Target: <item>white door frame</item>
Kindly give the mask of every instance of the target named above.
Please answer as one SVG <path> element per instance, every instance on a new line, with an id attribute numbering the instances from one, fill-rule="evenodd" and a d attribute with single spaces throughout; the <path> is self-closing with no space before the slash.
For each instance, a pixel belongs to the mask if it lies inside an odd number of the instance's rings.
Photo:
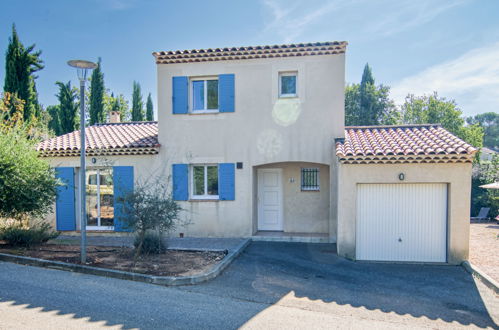
<path id="1" fill-rule="evenodd" d="M 283 172 L 281 168 L 262 168 L 257 170 L 257 215 L 258 213 L 257 222 L 257 230 L 266 231 L 283 231 L 284 229 L 283 222 L 284 224 L 283 213 L 283 199 L 282 172 Z M 263 194 L 263 173 L 265 172 L 278 173 L 279 198 L 280 209 L 279 210 L 279 219 L 277 227 L 271 229 L 267 228 L 261 224 L 261 219 L 263 219 L 263 209 L 261 201 Z"/>

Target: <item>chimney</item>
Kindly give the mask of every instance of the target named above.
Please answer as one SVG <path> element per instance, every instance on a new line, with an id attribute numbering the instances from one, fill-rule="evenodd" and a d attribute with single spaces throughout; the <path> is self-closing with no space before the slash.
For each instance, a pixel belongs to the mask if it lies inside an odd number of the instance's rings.
<path id="1" fill-rule="evenodd" d="M 111 111 L 109 117 L 109 123 L 120 123 L 120 113 L 117 111 Z"/>

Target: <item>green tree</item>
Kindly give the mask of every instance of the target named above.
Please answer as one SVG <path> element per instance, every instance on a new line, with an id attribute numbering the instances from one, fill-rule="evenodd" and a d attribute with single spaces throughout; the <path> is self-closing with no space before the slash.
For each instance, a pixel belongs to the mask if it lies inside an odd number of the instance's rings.
<path id="1" fill-rule="evenodd" d="M 406 98 L 404 103 L 401 107 L 402 121 L 406 124 L 441 124 L 444 128 L 472 145 L 476 147 L 481 147 L 483 142 L 483 130 L 478 124 L 465 126 L 465 121 L 462 116 L 462 112 L 457 106 L 454 100 L 447 100 L 446 98 L 438 96 L 437 91 L 430 95 L 416 96 L 409 94 Z"/>
<path id="2" fill-rule="evenodd" d="M 105 122 L 107 113 L 106 115 L 104 108 L 104 97 L 105 91 L 104 80 L 104 76 L 102 72 L 102 67 L 101 60 L 99 57 L 97 68 L 93 70 L 91 77 L 89 113 L 89 124 L 92 125 Z"/>
<path id="3" fill-rule="evenodd" d="M 27 137 L 25 131 L 20 127 L 15 127 L 7 131 L 3 131 L 0 137 L 0 217 L 22 220 L 28 217 L 36 217 L 45 215 L 50 211 L 55 200 L 56 190 L 58 183 L 54 176 L 54 173 L 47 161 L 39 157 L 36 148 L 36 141 Z"/>
<path id="4" fill-rule="evenodd" d="M 484 130 L 484 137 L 483 144 L 484 146 L 494 150 L 499 151 L 499 114 L 495 112 L 486 112 L 488 113 L 479 114 L 472 117 L 465 118 L 469 125 L 477 125 L 481 126 Z"/>
<path id="5" fill-rule="evenodd" d="M 399 119 L 399 113 L 393 101 L 389 97 L 390 87 L 382 85 L 376 86 L 370 66 L 366 63 L 360 84 L 355 84 L 347 85 L 345 91 L 345 122 L 347 126 L 366 125 L 396 124 Z"/>
<path id="6" fill-rule="evenodd" d="M 104 97 L 104 103 L 105 113 L 108 114 L 112 111 L 117 111 L 120 115 L 120 121 L 125 122 L 130 121 L 131 117 L 130 109 L 127 101 L 123 95 L 121 94 L 114 96 L 114 93 L 106 93 Z"/>
<path id="7" fill-rule="evenodd" d="M 29 121 L 40 116 L 41 108 L 38 102 L 38 98 L 35 81 L 37 77 L 34 73 L 44 68 L 42 59 L 40 59 L 41 51 L 34 52 L 35 45 L 34 44 L 26 48 L 21 42 L 16 31 L 15 25 L 12 26 L 12 35 L 9 39 L 9 43 L 6 54 L 4 92 L 9 92 L 16 95 L 25 102 L 24 109 L 24 120 Z"/>
<path id="8" fill-rule="evenodd" d="M 143 102 L 141 91 L 141 88 L 139 83 L 134 81 L 133 84 L 132 105 L 131 120 L 134 121 L 144 121 Z"/>
<path id="9" fill-rule="evenodd" d="M 0 100 L 0 134 L 7 131 L 17 126 L 23 126 L 24 124 L 23 113 L 24 115 L 24 100 L 17 98 L 15 94 L 12 94 L 8 92 L 5 92 Z"/>
<path id="10" fill-rule="evenodd" d="M 147 98 L 146 109 L 146 120 L 149 121 L 153 121 L 154 119 L 153 105 L 151 95 L 151 93 L 150 92 Z"/>
<path id="11" fill-rule="evenodd" d="M 73 131 L 79 128 L 79 118 L 78 114 L 79 102 L 77 101 L 78 97 L 78 89 L 71 87 L 71 83 L 70 81 L 66 84 L 59 82 L 55 83 L 59 88 L 59 93 L 56 95 L 59 101 L 59 111 L 60 135 L 65 134 Z"/>
<path id="12" fill-rule="evenodd" d="M 480 188 L 481 185 L 487 184 L 499 181 L 499 156 L 495 154 L 491 162 L 475 162 L 473 165 L 471 200 L 471 213 L 473 216 L 478 215 L 478 213 L 482 207 L 490 207 L 491 209 L 489 215 L 494 218 L 499 214 L 499 192 L 494 189 L 488 189 Z"/>
<path id="13" fill-rule="evenodd" d="M 60 106 L 58 105 L 52 105 L 47 107 L 47 111 L 50 117 L 48 124 L 48 128 L 57 136 L 62 135 L 61 129 L 60 116 Z"/>

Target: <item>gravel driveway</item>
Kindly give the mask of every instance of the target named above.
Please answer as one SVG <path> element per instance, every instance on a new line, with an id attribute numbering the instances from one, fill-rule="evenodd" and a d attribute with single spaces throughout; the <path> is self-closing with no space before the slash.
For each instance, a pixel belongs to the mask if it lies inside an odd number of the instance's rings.
<path id="1" fill-rule="evenodd" d="M 472 223 L 470 227 L 470 254 L 469 258 L 472 263 L 477 266 L 487 274 L 497 281 L 499 282 L 499 225 L 494 222 L 487 223 Z"/>

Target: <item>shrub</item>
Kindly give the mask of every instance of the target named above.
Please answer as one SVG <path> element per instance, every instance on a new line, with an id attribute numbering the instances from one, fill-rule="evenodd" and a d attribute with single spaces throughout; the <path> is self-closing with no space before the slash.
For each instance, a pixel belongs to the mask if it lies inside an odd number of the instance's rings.
<path id="1" fill-rule="evenodd" d="M 22 226 L 18 224 L 3 228 L 0 232 L 0 240 L 4 240 L 8 244 L 12 246 L 16 246 L 29 247 L 41 244 L 46 242 L 51 239 L 54 239 L 59 236 L 58 232 L 52 230 L 52 228 L 46 223 L 41 223 L 28 228 Z"/>
<path id="2" fill-rule="evenodd" d="M 181 208 L 177 202 L 173 200 L 171 193 L 168 189 L 164 177 L 151 178 L 145 182 L 137 184 L 134 188 L 134 191 L 119 199 L 123 206 L 123 224 L 124 228 L 129 229 L 136 233 L 137 237 L 137 242 L 135 255 L 134 259 L 137 260 L 145 243 L 146 235 L 152 231 L 156 232 L 161 239 L 164 234 L 175 229 L 179 220 L 179 215 Z"/>
<path id="3" fill-rule="evenodd" d="M 142 245 L 140 253 L 145 254 L 158 254 L 162 253 L 166 251 L 166 246 L 162 238 L 159 234 L 155 233 L 146 233 L 142 242 Z M 136 236 L 134 243 L 134 247 L 137 249 L 141 242 L 140 236 Z"/>

